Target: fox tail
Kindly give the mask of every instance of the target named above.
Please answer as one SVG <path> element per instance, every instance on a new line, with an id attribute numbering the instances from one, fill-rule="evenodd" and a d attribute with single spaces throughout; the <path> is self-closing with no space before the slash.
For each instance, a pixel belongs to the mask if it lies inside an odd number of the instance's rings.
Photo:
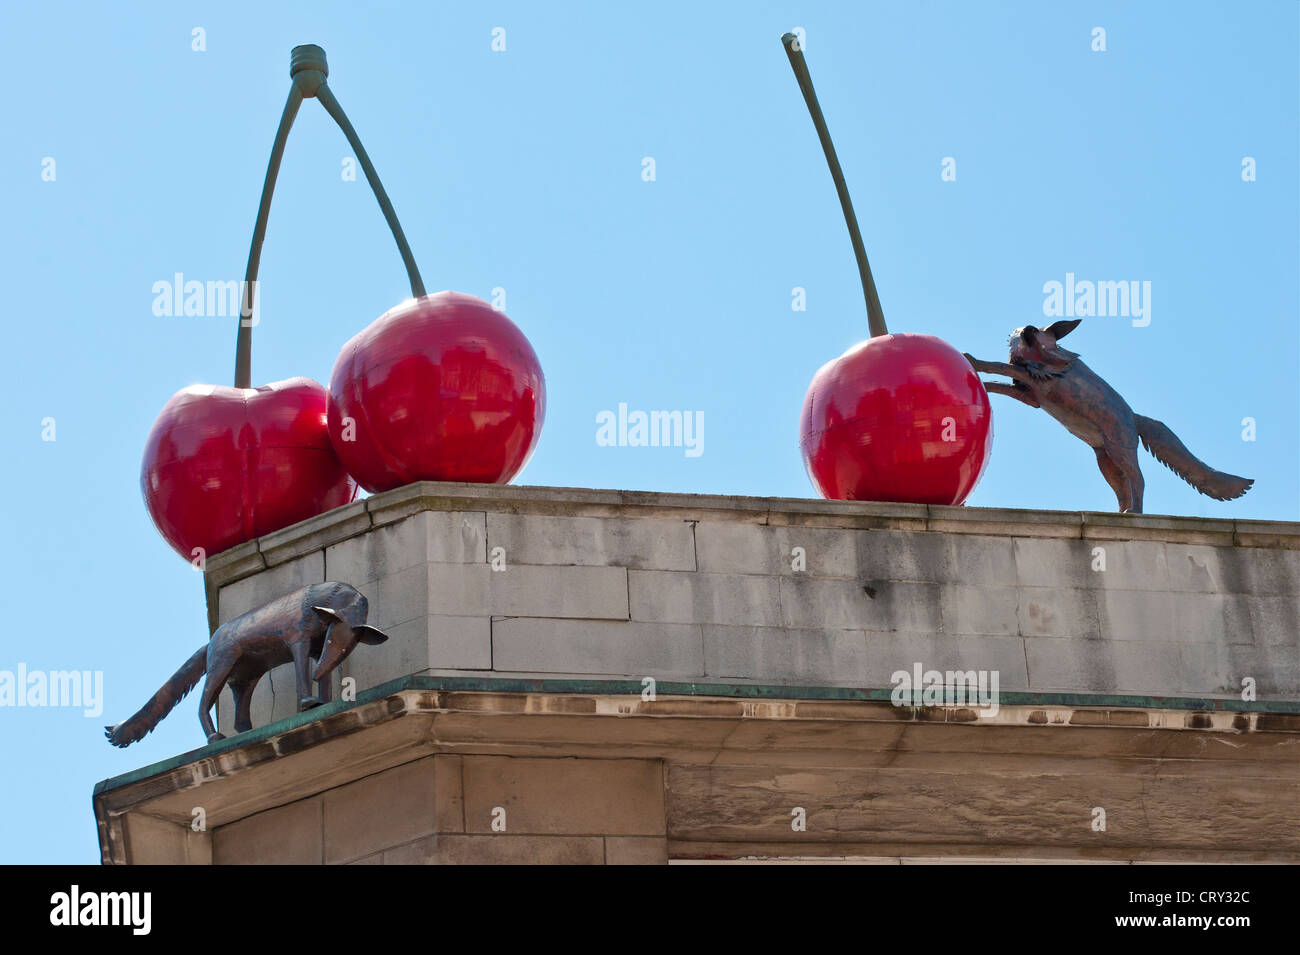
<path id="1" fill-rule="evenodd" d="M 105 727 L 105 734 L 110 743 L 118 747 L 125 747 L 141 739 L 157 726 L 197 683 L 206 671 L 206 659 L 208 646 L 205 642 L 189 659 L 153 696 L 138 712 L 122 723 Z"/>
<path id="2" fill-rule="evenodd" d="M 1217 500 L 1232 500 L 1245 494 L 1253 484 L 1253 480 L 1214 470 L 1194 456 L 1170 429 L 1160 421 L 1139 415 L 1134 415 L 1139 436 L 1145 448 L 1158 460 L 1199 492 Z"/>

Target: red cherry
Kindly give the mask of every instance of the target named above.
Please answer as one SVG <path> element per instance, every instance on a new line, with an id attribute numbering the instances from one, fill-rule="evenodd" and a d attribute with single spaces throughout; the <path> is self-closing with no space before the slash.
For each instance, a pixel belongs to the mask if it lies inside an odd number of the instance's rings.
<path id="1" fill-rule="evenodd" d="M 197 384 L 177 392 L 164 407 L 148 435 L 141 468 L 141 485 L 146 506 L 161 535 L 182 556 L 191 560 L 197 547 L 208 556 L 352 501 L 357 489 L 330 446 L 326 425 L 327 396 L 323 385 L 299 376 L 252 389 Z"/>
<path id="2" fill-rule="evenodd" d="M 809 477 L 818 491 L 826 498 L 953 505 L 963 503 L 978 482 L 988 462 L 992 444 L 991 409 L 983 384 L 964 356 L 942 339 L 922 334 L 889 334 L 862 341 L 816 372 L 804 401 L 800 427 L 800 444 Z"/>
<path id="3" fill-rule="evenodd" d="M 540 364 L 527 338 L 507 316 L 476 296 L 445 291 L 405 301 L 395 306 L 343 346 L 330 379 L 328 433 L 340 460 L 361 486 L 374 493 L 419 480 L 495 483 L 507 483 L 525 466 L 539 439 L 545 411 L 545 383 Z"/>

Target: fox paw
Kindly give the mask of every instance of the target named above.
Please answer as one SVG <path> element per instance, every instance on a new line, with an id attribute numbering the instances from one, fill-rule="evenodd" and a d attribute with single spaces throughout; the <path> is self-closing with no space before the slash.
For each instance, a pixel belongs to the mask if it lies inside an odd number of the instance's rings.
<path id="1" fill-rule="evenodd" d="M 307 697 L 300 699 L 299 712 L 303 712 L 316 707 L 324 705 L 324 701 L 316 697 Z"/>
<path id="2" fill-rule="evenodd" d="M 207 737 L 207 742 L 210 744 L 225 739 L 225 735 L 219 732 L 214 732 Z"/>

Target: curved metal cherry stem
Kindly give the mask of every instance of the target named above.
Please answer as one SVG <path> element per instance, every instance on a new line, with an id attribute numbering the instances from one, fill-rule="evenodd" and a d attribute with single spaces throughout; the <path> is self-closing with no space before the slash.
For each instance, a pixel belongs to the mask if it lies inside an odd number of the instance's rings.
<path id="1" fill-rule="evenodd" d="M 325 53 L 319 46 L 310 44 L 295 47 L 291 54 L 291 87 L 276 134 L 261 195 L 241 296 L 241 313 L 236 346 L 235 388 L 251 388 L 251 330 L 254 324 L 253 307 L 262 246 L 264 241 L 271 201 L 289 132 L 304 99 L 316 97 L 343 132 L 362 167 L 393 235 L 406 268 L 413 296 L 418 298 L 427 294 L 418 268 L 390 200 L 368 155 L 348 118 L 327 84 L 328 69 Z"/>
<path id="2" fill-rule="evenodd" d="M 862 284 L 871 338 L 889 334 L 843 173 L 813 87 L 812 82 L 797 35 L 787 32 L 781 38 L 820 140 L 840 201 L 853 246 Z"/>
<path id="3" fill-rule="evenodd" d="M 395 239 L 407 271 L 413 296 L 418 298 L 426 294 L 420 274 L 396 214 L 373 165 L 360 140 L 339 103 L 326 83 L 322 82 L 316 96 L 326 110 L 335 120 L 355 152 Z"/>

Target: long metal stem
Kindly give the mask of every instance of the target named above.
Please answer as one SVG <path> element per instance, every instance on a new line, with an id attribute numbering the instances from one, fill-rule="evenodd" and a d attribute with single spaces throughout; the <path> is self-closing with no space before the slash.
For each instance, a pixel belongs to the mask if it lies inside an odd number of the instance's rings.
<path id="1" fill-rule="evenodd" d="M 237 336 L 234 386 L 238 388 L 251 388 L 251 334 L 253 323 L 253 306 L 261 253 L 267 226 L 271 201 L 288 135 L 303 99 L 304 98 L 295 84 L 290 90 L 275 138 L 264 182 L 241 295 L 241 314 Z"/>
<path id="2" fill-rule="evenodd" d="M 322 82 L 316 93 L 316 97 L 339 126 L 356 154 L 391 230 L 406 268 L 413 296 L 418 298 L 426 294 L 422 279 L 394 209 L 362 144 L 341 106 L 326 83 Z"/>
<path id="3" fill-rule="evenodd" d="M 812 81 L 796 34 L 788 33 L 782 36 L 782 41 L 821 142 L 840 201 L 853 246 L 862 284 L 871 336 L 876 337 L 889 334 L 843 173 L 813 87 Z"/>

